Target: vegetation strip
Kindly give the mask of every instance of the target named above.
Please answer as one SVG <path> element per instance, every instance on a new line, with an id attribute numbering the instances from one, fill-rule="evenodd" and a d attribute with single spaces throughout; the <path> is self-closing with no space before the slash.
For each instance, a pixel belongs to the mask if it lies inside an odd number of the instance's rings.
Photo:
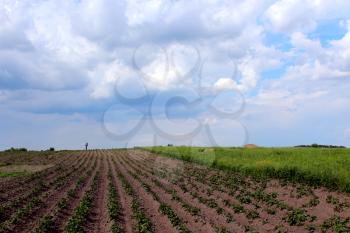
<path id="1" fill-rule="evenodd" d="M 315 186 L 324 186 L 331 189 L 336 189 L 350 193 L 350 172 L 348 168 L 350 165 L 350 150 L 342 148 L 257 148 L 253 149 L 235 148 L 211 148 L 189 147 L 150 147 L 143 149 L 160 155 L 197 163 L 212 167 L 239 172 L 257 177 L 268 177 L 284 179 L 293 182 L 305 183 Z"/>
<path id="2" fill-rule="evenodd" d="M 78 206 L 75 210 L 72 217 L 69 220 L 64 230 L 65 233 L 78 233 L 83 232 L 83 225 L 85 222 L 91 207 L 91 204 L 93 199 L 93 195 L 96 190 L 97 185 L 97 181 L 99 174 L 97 173 L 94 178 L 90 189 L 84 195 Z"/>
<path id="3" fill-rule="evenodd" d="M 47 215 L 42 218 L 38 226 L 33 232 L 36 233 L 45 233 L 53 231 L 55 226 L 55 217 L 61 212 L 67 208 L 68 204 L 76 195 L 78 191 L 92 174 L 93 167 L 97 165 L 95 160 L 94 166 L 89 169 L 84 176 L 80 176 L 77 180 L 75 184 L 74 188 L 70 189 L 66 192 L 65 196 L 58 201 L 53 211 Z"/>
<path id="4" fill-rule="evenodd" d="M 236 178 L 241 176 L 237 173 L 228 173 L 226 177 L 221 178 L 216 176 L 206 177 L 210 173 L 210 169 L 204 169 L 202 170 L 196 169 L 190 164 L 185 164 L 185 166 L 181 172 L 181 176 L 176 178 L 176 184 L 185 189 L 184 192 L 188 192 L 188 189 L 193 191 L 193 187 L 186 188 L 181 186 L 181 177 L 184 177 L 191 182 L 192 178 L 201 178 L 197 180 L 204 183 L 212 182 L 214 191 L 216 189 L 230 194 L 231 196 L 235 192 L 239 191 L 241 193 L 234 196 L 243 204 L 247 206 L 246 202 L 257 207 L 254 208 L 260 208 L 260 201 L 270 207 L 265 210 L 268 214 L 273 216 L 276 215 L 276 209 L 271 209 L 271 206 L 277 206 L 284 214 L 287 210 L 287 213 L 282 215 L 284 221 L 291 225 L 304 226 L 311 229 L 321 229 L 314 226 L 313 222 L 318 218 L 315 216 L 309 215 L 305 215 L 296 208 L 293 208 L 278 200 L 276 193 L 267 193 L 262 189 L 258 189 L 252 193 L 246 189 L 251 185 L 243 180 L 237 180 Z M 233 203 L 226 199 L 226 204 L 225 205 L 230 207 L 232 206 L 236 213 L 245 213 L 248 219 L 252 219 L 259 218 L 258 212 L 251 210 L 246 210 L 241 206 L 232 205 Z M 153 168 L 150 172 L 163 178 L 168 177 L 174 177 L 172 172 L 159 171 L 163 169 L 155 165 L 153 159 L 156 157 L 148 156 L 146 157 L 150 160 L 150 164 Z M 327 201 L 335 205 L 335 211 L 344 211 L 350 202 L 343 202 L 340 204 L 331 197 L 327 197 Z M 315 195 L 311 192 L 308 189 L 304 190 L 305 186 L 299 185 L 297 187 L 298 199 L 304 195 Z M 138 166 L 138 163 L 142 164 L 142 169 L 146 171 L 146 167 L 143 166 L 149 163 L 145 162 L 142 158 L 132 160 L 132 166 Z M 319 200 L 313 196 L 307 205 L 303 204 L 303 208 L 308 206 L 312 207 L 319 204 Z M 266 185 L 262 179 L 261 181 L 257 181 L 260 187 L 265 187 Z M 212 201 L 210 199 L 200 198 L 204 201 L 211 205 Z M 193 168 L 193 173 L 189 174 L 187 172 L 188 167 Z M 232 187 L 233 191 L 221 189 L 223 187 Z M 256 230 L 247 226 L 243 227 L 250 231 Z M 261 224 L 266 224 L 268 221 L 263 220 Z M 200 176 L 199 171 L 203 172 L 204 176 Z M 191 193 L 195 196 L 199 195 L 192 191 Z M 337 222 L 347 222 L 344 219 Z M 333 220 L 331 219 L 326 219 L 325 222 Z M 208 190 L 209 195 L 212 195 L 210 190 Z M 231 216 L 227 215 L 227 219 L 231 218 Z M 219 179 L 221 183 L 217 183 Z"/>
<path id="5" fill-rule="evenodd" d="M 42 193 L 47 190 L 49 189 L 49 185 L 53 185 L 55 184 L 64 177 L 63 181 L 64 180 L 68 179 L 70 174 L 71 175 L 74 171 L 75 172 L 73 168 L 72 170 L 68 170 L 66 174 L 64 176 L 60 176 L 56 178 L 51 182 L 48 184 L 44 184 L 44 182 L 40 181 L 36 186 L 32 192 L 26 197 L 28 198 L 16 199 L 6 208 L 13 207 L 18 205 L 20 205 L 16 203 L 19 203 L 31 197 L 31 198 L 27 204 L 21 208 L 18 209 L 11 217 L 11 218 L 4 222 L 0 225 L 0 232 L 4 232 L 8 231 L 11 227 L 13 225 L 17 225 L 21 222 L 26 218 L 30 216 L 34 210 L 37 210 L 43 207 L 44 207 L 44 198 Z M 61 183 L 58 187 L 56 184 L 55 190 L 59 187 L 64 185 L 64 183 Z"/>
<path id="6" fill-rule="evenodd" d="M 108 200 L 107 205 L 109 217 L 112 223 L 111 228 L 111 232 L 114 233 L 120 233 L 122 232 L 122 228 L 120 224 L 118 222 L 119 219 L 121 214 L 121 208 L 118 203 L 117 200 L 117 193 L 114 185 L 112 180 L 113 180 L 111 171 L 109 171 L 108 180 L 109 180 L 108 189 Z"/>
<path id="7" fill-rule="evenodd" d="M 350 195 L 297 182 L 291 182 L 287 179 L 278 180 L 267 178 L 270 176 L 248 176 L 243 171 L 214 169 L 209 166 L 202 166 L 189 162 L 184 162 L 138 150 L 95 150 L 82 153 L 78 156 L 71 152 L 57 153 L 54 158 L 56 165 L 44 172 L 40 171 L 32 174 L 28 177 L 14 177 L 0 178 L 0 232 L 46 233 L 53 232 L 155 232 L 191 232 L 215 232 L 219 233 L 234 232 L 323 232 L 350 233 Z M 37 153 L 34 158 L 20 151 L 24 164 L 31 160 L 39 164 L 41 159 L 48 162 L 46 155 L 40 159 L 41 153 Z M 202 159 L 208 158 L 210 148 L 190 148 L 204 154 Z M 0 167 L 5 164 L 0 155 Z M 218 158 L 216 162 L 220 162 L 222 158 Z M 93 188 L 94 182 L 97 187 Z"/>
<path id="8" fill-rule="evenodd" d="M 129 183 L 123 175 L 118 170 L 118 176 L 120 179 L 122 183 L 122 185 L 125 191 L 128 195 L 132 197 L 132 203 L 131 208 L 133 213 L 132 217 L 135 219 L 136 223 L 134 226 L 134 229 L 136 233 L 152 233 L 153 229 L 151 221 L 147 218 L 140 205 L 139 202 L 136 197 L 133 189 Z"/>
<path id="9" fill-rule="evenodd" d="M 129 170 L 125 167 L 125 168 L 130 175 L 140 183 L 147 193 L 151 194 L 154 200 L 155 200 L 160 203 L 159 212 L 164 215 L 166 215 L 173 226 L 181 233 L 186 233 L 192 232 L 186 228 L 183 224 L 183 221 L 176 214 L 169 205 L 161 201 L 159 197 L 146 182 L 145 182 L 135 173 Z M 166 190 L 166 191 L 167 193 L 172 195 L 172 200 L 178 201 L 184 209 L 184 210 L 188 212 L 192 215 L 197 217 L 200 211 L 200 210 L 183 201 L 183 200 L 176 195 L 176 191 L 174 190 Z M 144 177 L 147 177 L 147 175 L 141 171 L 134 168 L 136 172 Z M 161 189 L 165 190 L 162 186 Z M 133 166 L 130 163 L 129 166 Z M 126 161 L 124 160 L 124 162 L 128 162 Z"/>

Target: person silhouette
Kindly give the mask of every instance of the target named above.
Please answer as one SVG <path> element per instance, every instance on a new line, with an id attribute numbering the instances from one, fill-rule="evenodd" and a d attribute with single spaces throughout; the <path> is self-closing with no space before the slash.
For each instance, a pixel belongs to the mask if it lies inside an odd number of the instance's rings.
<path id="1" fill-rule="evenodd" d="M 88 147 L 88 143 L 86 143 L 85 145 L 86 151 Z"/>

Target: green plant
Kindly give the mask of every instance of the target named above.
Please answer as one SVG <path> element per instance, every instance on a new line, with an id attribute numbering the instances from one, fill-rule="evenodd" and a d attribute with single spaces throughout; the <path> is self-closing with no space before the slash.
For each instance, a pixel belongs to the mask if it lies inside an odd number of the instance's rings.
<path id="1" fill-rule="evenodd" d="M 65 209 L 67 206 L 67 199 L 66 198 L 62 198 L 57 204 L 58 209 Z"/>
<path id="2" fill-rule="evenodd" d="M 317 197 L 313 197 L 315 198 L 310 199 L 310 201 L 306 204 L 303 205 L 303 207 L 313 207 L 317 206 L 320 202 L 319 198 Z"/>
<path id="3" fill-rule="evenodd" d="M 350 231 L 350 217 L 349 217 L 346 219 L 342 219 L 339 217 L 335 216 L 331 218 L 326 220 L 321 226 L 322 232 L 327 232 L 327 230 L 331 229 L 335 232 L 340 233 L 349 233 Z"/>
<path id="4" fill-rule="evenodd" d="M 153 231 L 152 225 L 150 221 L 145 215 L 141 209 L 139 204 L 137 200 L 135 198 L 132 202 L 132 205 L 133 217 L 136 221 L 136 223 L 134 226 L 134 228 L 135 232 L 140 233 L 152 233 Z"/>
<path id="5" fill-rule="evenodd" d="M 40 222 L 39 225 L 34 231 L 34 233 L 45 233 L 50 232 L 54 230 L 53 225 L 54 227 L 53 217 L 51 215 L 47 215 L 49 216 L 45 216 Z"/>
<path id="6" fill-rule="evenodd" d="M 338 199 L 332 196 L 333 195 L 328 195 L 326 199 L 326 202 L 330 204 L 334 204 L 334 205 L 338 203 Z"/>
<path id="7" fill-rule="evenodd" d="M 142 148 L 160 155 L 190 161 L 217 168 L 251 175 L 256 178 L 263 178 L 270 177 L 317 186 L 321 185 L 332 189 L 336 189 L 350 193 L 350 171 L 348 168 L 350 165 L 350 150 L 346 148 L 277 148 L 257 148 L 248 150 L 243 148 L 212 148 L 201 152 L 192 148 L 186 147 L 177 147 L 156 147 Z M 213 163 L 213 153 L 215 157 L 215 163 Z"/>
<path id="8" fill-rule="evenodd" d="M 132 215 L 136 222 L 134 226 L 134 229 L 136 233 L 151 233 L 153 232 L 153 228 L 151 223 L 142 210 L 138 201 L 135 196 L 133 188 L 131 186 L 125 177 L 119 172 L 118 175 L 122 183 L 122 185 L 125 191 L 128 195 L 132 197 L 132 206 L 131 206 L 133 214 Z"/>
<path id="9" fill-rule="evenodd" d="M 286 218 L 286 220 L 291 226 L 296 225 L 300 225 L 306 221 L 307 221 L 308 217 L 308 215 L 303 210 L 299 209 L 293 209 L 293 210 L 289 212 Z"/>
<path id="10" fill-rule="evenodd" d="M 215 232 L 218 233 L 230 233 L 230 231 L 224 228 L 218 228 L 218 230 L 217 228 Z"/>
<path id="11" fill-rule="evenodd" d="M 96 188 L 97 184 L 97 179 L 98 175 L 97 173 L 93 180 L 90 190 L 87 191 L 84 195 L 78 206 L 74 211 L 73 216 L 69 219 L 67 224 L 65 227 L 64 232 L 67 233 L 78 233 L 83 232 L 83 223 L 85 222 L 92 204 L 93 194 Z"/>
<path id="12" fill-rule="evenodd" d="M 74 189 L 70 189 L 67 193 L 67 196 L 70 197 L 74 197 L 75 195 L 75 190 Z"/>
<path id="13" fill-rule="evenodd" d="M 109 181 L 108 192 L 108 197 L 107 206 L 109 217 L 112 222 L 112 224 L 111 229 L 112 233 L 121 233 L 122 231 L 121 227 L 117 222 L 120 216 L 120 207 L 117 202 L 117 195 L 116 190 L 111 180 L 112 180 L 111 175 L 109 177 L 110 183 Z"/>
<path id="14" fill-rule="evenodd" d="M 316 232 L 316 227 L 311 225 L 306 226 L 305 228 L 309 233 L 313 233 Z"/>
<path id="15" fill-rule="evenodd" d="M 171 207 L 163 203 L 162 203 L 159 208 L 159 210 L 162 214 L 166 215 L 174 227 L 175 226 L 178 230 L 179 232 L 184 233 L 190 233 L 190 231 L 184 227 L 181 220 L 174 212 L 171 208 Z"/>
<path id="16" fill-rule="evenodd" d="M 248 211 L 246 215 L 248 219 L 255 219 L 260 217 L 258 212 L 254 211 L 255 210 L 251 210 L 249 211 Z"/>

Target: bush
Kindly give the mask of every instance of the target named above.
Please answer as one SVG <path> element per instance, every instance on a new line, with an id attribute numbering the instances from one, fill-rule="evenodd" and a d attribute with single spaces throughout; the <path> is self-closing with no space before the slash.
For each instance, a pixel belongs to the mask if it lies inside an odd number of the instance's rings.
<path id="1" fill-rule="evenodd" d="M 55 148 L 54 147 L 50 147 L 49 151 L 55 151 Z"/>
<path id="2" fill-rule="evenodd" d="M 4 151 L 7 152 L 25 152 L 29 151 L 25 148 L 15 148 L 11 147 L 10 149 Z"/>

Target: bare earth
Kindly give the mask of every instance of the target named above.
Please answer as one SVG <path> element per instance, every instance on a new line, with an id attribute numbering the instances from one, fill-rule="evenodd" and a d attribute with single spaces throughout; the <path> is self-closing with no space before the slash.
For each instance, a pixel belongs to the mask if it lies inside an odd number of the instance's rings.
<path id="1" fill-rule="evenodd" d="M 112 232 L 112 226 L 118 226 L 119 232 L 157 232 L 161 233 L 184 232 L 350 232 L 350 198 L 348 194 L 297 184 L 285 183 L 277 180 L 259 181 L 235 173 L 225 172 L 155 155 L 140 150 L 93 150 L 89 151 L 76 151 L 61 153 L 42 165 L 36 157 L 34 165 L 21 165 L 35 172 L 32 176 L 0 178 L 0 232 L 62 232 L 68 229 L 67 224 L 75 214 L 84 196 L 90 189 L 92 197 L 86 216 L 82 217 L 79 227 L 83 232 Z M 109 205 L 110 185 L 114 186 L 116 193 L 115 201 L 118 207 L 117 217 L 113 219 L 109 212 Z M 149 221 L 151 230 L 146 229 L 145 219 Z"/>

